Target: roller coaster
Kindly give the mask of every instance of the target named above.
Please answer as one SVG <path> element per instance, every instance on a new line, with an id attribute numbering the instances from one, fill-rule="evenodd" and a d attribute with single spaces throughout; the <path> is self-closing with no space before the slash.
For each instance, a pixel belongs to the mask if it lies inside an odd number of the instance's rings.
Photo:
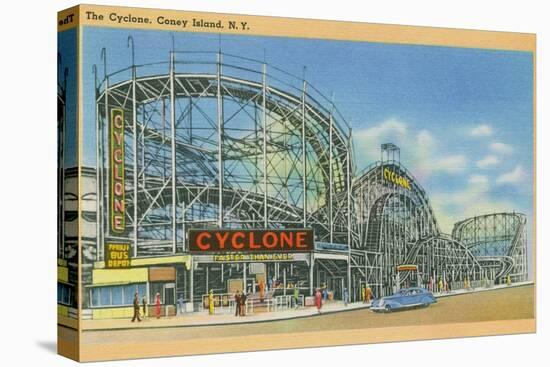
<path id="1" fill-rule="evenodd" d="M 328 260 L 322 266 L 327 272 L 345 274 L 349 287 L 358 282 L 369 284 L 382 294 L 390 293 L 396 282 L 412 281 L 415 275 L 409 271 L 396 280 L 398 265 L 413 264 L 417 267 L 416 276 L 424 283 L 428 277 L 444 277 L 450 281 L 512 278 L 514 282 L 527 279 L 526 242 L 526 215 L 510 212 L 470 218 L 455 225 L 452 236 L 441 232 L 427 194 L 412 174 L 401 164 L 399 147 L 389 143 L 382 146 L 381 159 L 358 173 L 355 163 L 351 129 L 333 102 L 307 81 L 305 74 L 299 77 L 266 62 L 221 52 L 170 51 L 166 61 L 136 65 L 133 38 L 128 37 L 128 47 L 132 50 L 131 66 L 109 74 L 106 49 L 102 49 L 103 76 L 94 65 L 97 136 L 97 237 L 96 260 L 103 259 L 103 245 L 107 240 L 130 242 L 134 258 L 188 253 L 187 232 L 188 228 L 314 228 L 316 243 L 345 255 L 346 263 Z M 109 134 L 110 114 L 113 109 L 124 110 L 126 231 L 114 234 L 109 227 Z"/>
<path id="2" fill-rule="evenodd" d="M 491 274 L 492 278 L 501 279 L 509 275 L 513 282 L 527 281 L 527 272 L 526 231 L 527 220 L 525 215 L 517 213 L 497 213 L 495 214 L 478 216 L 464 220 L 455 224 L 453 230 L 453 236 L 467 247 L 468 249 Z"/>

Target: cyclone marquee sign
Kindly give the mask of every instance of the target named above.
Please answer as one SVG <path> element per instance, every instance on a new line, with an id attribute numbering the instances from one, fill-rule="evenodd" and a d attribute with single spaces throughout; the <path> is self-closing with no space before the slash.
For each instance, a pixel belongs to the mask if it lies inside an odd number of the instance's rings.
<path id="1" fill-rule="evenodd" d="M 220 253 L 239 252 L 252 253 L 256 252 L 261 253 L 279 252 L 280 253 L 306 252 L 314 250 L 314 237 L 312 229 L 285 229 L 281 230 L 263 229 L 215 229 L 217 230 L 189 229 L 189 251 L 195 253 Z"/>
<path id="2" fill-rule="evenodd" d="M 110 146 L 109 154 L 110 158 L 110 189 L 111 231 L 118 233 L 122 233 L 125 229 L 125 169 L 124 164 L 125 158 L 124 135 L 124 111 L 121 109 L 111 109 L 110 134 L 109 133 Z"/>

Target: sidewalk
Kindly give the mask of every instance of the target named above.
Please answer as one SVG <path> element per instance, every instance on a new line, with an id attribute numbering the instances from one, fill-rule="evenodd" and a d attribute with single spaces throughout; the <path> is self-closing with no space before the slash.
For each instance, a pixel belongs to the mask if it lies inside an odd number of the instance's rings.
<path id="1" fill-rule="evenodd" d="M 209 315 L 207 311 L 188 313 L 178 316 L 157 318 L 146 318 L 139 322 L 132 323 L 129 319 L 83 320 L 81 322 L 82 330 L 112 330 L 148 328 L 188 327 L 195 326 L 206 326 L 251 323 L 282 320 L 315 316 L 320 314 L 315 307 L 300 308 L 274 312 L 261 312 L 241 317 L 236 317 L 232 313 L 228 313 Z M 350 303 L 346 306 L 340 301 L 330 301 L 323 305 L 320 315 L 369 308 L 371 303 L 367 304 L 360 302 Z M 510 285 L 499 285 L 489 288 L 477 288 L 468 290 L 464 289 L 442 293 L 433 293 L 436 298 L 446 297 L 470 293 L 482 292 L 527 285 L 534 282 L 523 282 Z"/>
<path id="2" fill-rule="evenodd" d="M 319 315 L 316 307 L 299 307 L 301 308 L 274 312 L 261 312 L 247 315 L 243 317 L 236 317 L 233 313 L 228 313 L 209 315 L 207 311 L 188 313 L 178 316 L 157 318 L 146 318 L 140 322 L 132 322 L 128 319 L 88 320 L 82 320 L 81 325 L 84 330 L 128 329 L 199 326 L 208 326 L 230 324 L 236 324 L 260 322 L 282 320 L 286 320 L 295 318 L 308 317 Z M 332 301 L 323 304 L 320 315 L 371 307 L 367 304 L 361 302 L 353 303 L 349 303 L 347 307 L 340 301 Z"/>
<path id="3" fill-rule="evenodd" d="M 533 281 L 526 281 L 524 282 L 520 282 L 509 285 L 504 284 L 496 285 L 488 288 L 482 287 L 468 289 L 464 289 L 454 290 L 450 292 L 433 293 L 435 298 L 446 297 L 470 293 L 474 293 L 490 291 L 508 288 L 518 287 L 533 284 Z"/>

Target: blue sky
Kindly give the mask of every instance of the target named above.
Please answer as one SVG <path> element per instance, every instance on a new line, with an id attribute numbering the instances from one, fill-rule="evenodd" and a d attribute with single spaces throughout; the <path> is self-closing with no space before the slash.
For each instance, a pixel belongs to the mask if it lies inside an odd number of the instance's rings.
<path id="1" fill-rule="evenodd" d="M 533 171 L 533 58 L 531 53 L 525 52 L 337 41 L 224 35 L 221 39 L 222 51 L 235 54 L 266 61 L 301 77 L 303 65 L 307 67 L 306 79 L 327 96 L 333 93 L 335 105 L 353 128 L 356 164 L 361 169 L 379 158 L 380 143 L 393 142 L 401 148 L 401 159 L 428 193 L 442 229 L 449 233 L 454 222 L 473 215 L 512 210 L 526 213 L 532 223 Z M 110 72 L 130 65 L 130 51 L 127 47 L 127 38 L 131 33 L 135 42 L 136 63 L 166 61 L 172 42 L 169 32 L 87 28 L 84 33 L 84 61 L 85 135 L 94 136 L 94 121 L 92 63 L 102 64 L 99 57 L 101 47 L 107 47 Z M 219 43 L 218 35 L 183 33 L 174 33 L 176 49 L 216 51 Z M 95 164 L 94 140 L 85 143 L 85 164 Z"/>

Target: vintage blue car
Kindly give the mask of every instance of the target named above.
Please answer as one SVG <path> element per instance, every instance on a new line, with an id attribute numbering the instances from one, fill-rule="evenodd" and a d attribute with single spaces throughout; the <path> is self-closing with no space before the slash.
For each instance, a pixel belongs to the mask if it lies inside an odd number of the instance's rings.
<path id="1" fill-rule="evenodd" d="M 381 311 L 388 312 L 416 307 L 426 307 L 433 303 L 438 302 L 431 292 L 421 288 L 405 288 L 392 295 L 373 300 L 371 306 L 371 310 L 379 312 Z"/>

